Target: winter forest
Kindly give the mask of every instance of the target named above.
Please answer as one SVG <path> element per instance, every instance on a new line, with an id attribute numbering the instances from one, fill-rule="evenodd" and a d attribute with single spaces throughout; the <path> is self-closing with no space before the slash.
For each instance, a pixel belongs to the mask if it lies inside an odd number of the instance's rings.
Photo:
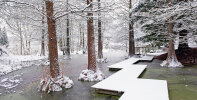
<path id="1" fill-rule="evenodd" d="M 196 100 L 197 96 L 197 0 L 0 0 L 0 100 Z"/>

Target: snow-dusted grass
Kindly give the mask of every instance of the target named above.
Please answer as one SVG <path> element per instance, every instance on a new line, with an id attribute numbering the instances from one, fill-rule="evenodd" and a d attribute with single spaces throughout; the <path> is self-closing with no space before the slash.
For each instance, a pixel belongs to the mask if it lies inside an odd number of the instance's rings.
<path id="1" fill-rule="evenodd" d="M 1 56 L 0 59 L 0 76 L 3 75 L 7 74 L 13 71 L 21 69 L 25 67 L 28 67 L 34 64 L 40 64 L 41 61 L 39 61 L 48 57 L 44 56 L 35 56 L 31 55 L 27 56 L 11 55 L 7 56 L 9 55 L 4 55 L 6 56 Z M 34 62 L 34 61 L 38 61 L 39 62 Z"/>
<path id="2" fill-rule="evenodd" d="M 83 70 L 80 75 L 79 78 L 79 80 L 84 81 L 100 81 L 104 79 L 105 79 L 105 77 L 103 73 L 99 70 L 98 70 L 95 72 L 91 70 L 85 69 L 87 70 Z"/>
<path id="3" fill-rule="evenodd" d="M 48 77 L 41 79 L 40 85 L 39 86 L 39 90 L 43 91 L 44 92 L 49 92 L 47 93 L 58 91 L 62 91 L 62 89 L 64 89 L 71 88 L 74 84 L 72 80 L 70 78 L 63 75 L 61 75 L 56 78 Z"/>

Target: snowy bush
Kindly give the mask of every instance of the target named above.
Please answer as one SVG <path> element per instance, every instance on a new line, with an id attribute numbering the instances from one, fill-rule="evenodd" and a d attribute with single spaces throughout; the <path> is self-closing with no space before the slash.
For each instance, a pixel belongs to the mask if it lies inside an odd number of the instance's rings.
<path id="1" fill-rule="evenodd" d="M 83 70 L 80 75 L 79 78 L 79 80 L 84 81 L 100 81 L 104 79 L 105 79 L 104 74 L 99 70 L 98 70 L 95 72 L 91 70 L 85 69 L 87 70 Z"/>
<path id="2" fill-rule="evenodd" d="M 69 79 L 71 78 L 61 75 L 56 78 L 51 78 L 53 77 L 47 78 L 42 79 L 40 83 L 39 88 L 41 91 L 45 91 L 49 93 L 52 92 L 58 91 L 62 91 L 62 89 L 64 89 L 71 88 L 74 84 L 72 80 Z"/>

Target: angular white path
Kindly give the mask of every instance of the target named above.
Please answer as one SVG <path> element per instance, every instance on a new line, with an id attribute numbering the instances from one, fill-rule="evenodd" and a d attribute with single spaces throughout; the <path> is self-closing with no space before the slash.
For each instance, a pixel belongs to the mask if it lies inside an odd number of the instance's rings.
<path id="1" fill-rule="evenodd" d="M 168 91 L 167 82 L 162 80 L 157 80 L 141 79 L 136 79 L 134 82 L 128 85 L 127 86 L 127 87 L 124 93 L 120 98 L 119 100 L 169 100 Z"/>
<path id="2" fill-rule="evenodd" d="M 100 90 L 110 91 L 124 93 L 120 98 L 119 100 L 169 100 L 168 92 L 167 81 L 163 80 L 159 80 L 143 79 L 137 79 L 146 68 L 147 65 L 133 65 L 129 62 L 131 61 L 133 62 L 137 60 L 135 59 L 129 59 L 127 60 L 117 64 L 115 64 L 119 70 L 120 69 L 123 68 L 123 69 L 114 74 L 110 76 L 104 80 L 92 86 L 92 88 L 94 88 Z M 120 66 L 121 64 L 121 68 Z M 130 64 L 127 64 L 128 63 Z M 126 66 L 123 66 L 124 65 Z"/>
<path id="3" fill-rule="evenodd" d="M 137 58 L 133 57 L 118 63 L 114 64 L 110 66 L 108 66 L 108 68 L 113 69 L 122 69 L 131 65 L 139 61 L 152 61 L 154 57 L 155 56 L 145 56 L 141 58 Z"/>
<path id="4" fill-rule="evenodd" d="M 135 79 L 145 70 L 146 66 L 147 65 L 136 65 L 136 67 L 135 67 L 131 65 L 129 67 L 125 68 L 110 76 L 104 80 L 100 82 L 95 85 L 92 86 L 93 88 L 98 89 L 107 90 L 120 92 L 124 92 L 126 89 L 127 87 L 128 89 L 127 84 L 133 83 L 136 80 L 132 80 Z"/>

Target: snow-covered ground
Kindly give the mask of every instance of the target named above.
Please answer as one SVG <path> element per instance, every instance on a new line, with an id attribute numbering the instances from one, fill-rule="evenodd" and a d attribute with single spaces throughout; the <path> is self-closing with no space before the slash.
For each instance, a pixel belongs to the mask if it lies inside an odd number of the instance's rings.
<path id="1" fill-rule="evenodd" d="M 7 56 L 9 55 L 5 55 L 1 57 L 0 58 L 0 76 L 3 75 L 7 74 L 13 71 L 18 70 L 25 67 L 28 67 L 34 64 L 40 64 L 42 60 L 42 59 L 46 59 L 48 57 L 44 56 L 35 56 L 33 55 L 27 56 L 11 55 Z"/>

